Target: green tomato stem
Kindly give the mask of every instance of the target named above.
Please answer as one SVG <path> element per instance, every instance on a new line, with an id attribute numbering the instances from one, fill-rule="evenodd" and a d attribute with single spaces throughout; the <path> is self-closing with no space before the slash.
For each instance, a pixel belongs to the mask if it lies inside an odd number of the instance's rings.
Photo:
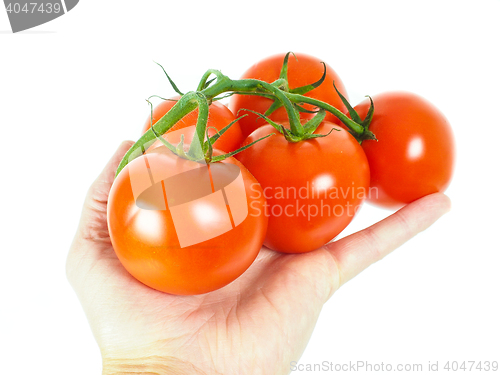
<path id="1" fill-rule="evenodd" d="M 196 136 L 191 142 L 188 154 L 191 158 L 196 159 L 204 159 L 203 146 L 208 119 L 209 111 L 209 104 L 207 99 L 202 92 L 195 92 L 196 97 L 196 102 L 199 110 L 198 115 L 196 127 Z"/>
<path id="2" fill-rule="evenodd" d="M 194 91 L 186 94 L 179 99 L 169 112 L 155 123 L 154 126 L 155 130 L 160 136 L 170 129 L 181 119 L 197 107 L 197 101 L 193 102 L 193 99 L 196 94 Z M 151 129 L 148 129 L 128 151 L 123 158 L 117 169 L 116 175 L 131 161 L 145 152 L 148 147 L 156 140 L 156 136 Z"/>
<path id="3" fill-rule="evenodd" d="M 294 103 L 304 103 L 313 105 L 323 109 L 333 114 L 334 115 L 353 132 L 356 134 L 361 135 L 364 133 L 365 129 L 359 124 L 355 122 L 338 109 L 322 101 L 301 95 L 289 93 L 285 95 Z"/>
<path id="4" fill-rule="evenodd" d="M 289 117 L 290 133 L 298 139 L 308 139 L 307 135 L 315 130 L 308 127 L 307 132 L 301 124 L 298 111 L 295 106 L 300 103 L 310 104 L 331 113 L 341 120 L 358 140 L 363 138 L 367 129 L 352 120 L 336 108 L 324 102 L 295 93 L 288 92 L 273 84 L 254 79 L 231 80 L 219 71 L 211 69 L 203 75 L 197 91 L 185 93 L 165 115 L 154 124 L 154 130 L 160 136 L 172 128 L 179 120 L 198 107 L 199 111 L 196 127 L 196 134 L 197 140 L 191 143 L 190 148 L 187 154 L 190 159 L 200 160 L 205 158 L 203 146 L 207 123 L 210 103 L 219 95 L 227 92 L 240 94 L 261 95 L 268 98 L 272 97 L 278 100 L 285 108 Z M 149 146 L 156 140 L 156 136 L 150 128 L 128 151 L 118 167 L 116 175 L 132 160 L 144 153 Z M 215 82 L 206 84 L 211 74 L 216 76 Z"/>

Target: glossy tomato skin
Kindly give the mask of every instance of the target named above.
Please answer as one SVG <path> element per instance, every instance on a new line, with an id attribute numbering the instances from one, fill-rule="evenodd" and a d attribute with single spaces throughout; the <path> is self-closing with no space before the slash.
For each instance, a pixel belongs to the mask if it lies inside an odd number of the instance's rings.
<path id="1" fill-rule="evenodd" d="M 369 180 L 369 169 L 366 157 L 359 143 L 345 130 L 333 124 L 325 122 L 320 125 L 315 133 L 326 134 L 334 127 L 339 130 L 333 130 L 328 136 L 294 143 L 290 143 L 271 126 L 267 125 L 258 128 L 244 141 L 244 145 L 271 133 L 276 134 L 235 155 L 261 183 L 267 202 L 265 215 L 269 217 L 268 230 L 264 244 L 271 249 L 287 253 L 303 253 L 319 248 L 334 238 L 350 223 L 368 192 Z"/>
<path id="2" fill-rule="evenodd" d="M 267 226 L 267 218 L 262 215 L 249 214 L 236 226 L 222 234 L 205 241 L 187 246 L 181 247 L 172 209 L 165 202 L 163 195 L 156 201 L 146 198 L 149 205 L 166 206 L 158 209 L 145 209 L 145 203 L 135 199 L 131 179 L 131 170 L 136 184 L 151 184 L 149 168 L 155 164 L 173 176 L 188 171 L 190 162 L 175 156 L 164 148 L 158 148 L 153 152 L 143 155 L 131 161 L 117 176 L 110 192 L 108 203 L 108 225 L 111 239 L 116 255 L 130 274 L 147 286 L 163 292 L 180 295 L 189 295 L 206 293 L 220 288 L 236 279 L 249 267 L 258 254 L 263 242 Z M 206 201 L 197 201 L 191 209 L 183 211 L 180 219 L 193 230 L 201 224 L 206 232 L 217 230 L 227 222 L 228 214 L 227 206 L 207 205 Z M 252 175 L 235 158 L 229 158 L 221 163 L 215 163 L 210 165 L 232 164 L 240 168 L 245 188 L 236 192 L 247 198 L 244 202 L 254 210 L 264 206 L 265 198 L 251 198 L 249 191 L 258 191 L 260 186 Z M 140 164 L 146 162 L 149 167 L 140 170 Z M 161 185 L 166 192 L 164 180 Z M 211 167 L 212 176 L 216 167 Z"/>
<path id="3" fill-rule="evenodd" d="M 267 123 L 253 113 L 243 111 L 238 114 L 239 109 L 249 109 L 261 113 L 265 113 L 272 103 L 271 99 L 253 95 L 233 95 L 230 100 L 229 107 L 236 116 L 249 115 L 239 121 L 244 137 L 247 136 L 259 127 Z M 288 76 L 290 89 L 314 83 L 322 77 L 324 69 L 321 59 L 302 53 L 296 53 L 297 60 L 293 55 L 289 55 L 288 66 Z M 345 88 L 339 76 L 330 66 L 326 65 L 326 79 L 320 86 L 304 95 L 323 101 L 342 111 L 346 109 L 333 86 L 333 81 L 341 93 L 348 98 Z M 279 78 L 284 58 L 286 54 L 282 53 L 265 58 L 252 66 L 243 74 L 242 79 L 257 79 L 271 83 Z M 269 118 L 278 122 L 285 122 L 289 120 L 285 108 L 279 108 Z M 325 120 L 335 123 L 341 123 L 333 114 L 327 113 Z M 315 114 L 301 113 L 301 119 L 309 119 Z M 313 110 L 314 106 L 304 105 L 308 110 Z"/>
<path id="4" fill-rule="evenodd" d="M 217 134 L 215 129 L 220 130 L 236 119 L 233 113 L 223 104 L 219 102 L 212 102 L 209 108 L 209 115 L 207 127 L 210 136 Z M 244 139 L 241 131 L 240 124 L 236 122 L 218 139 L 214 145 L 218 149 L 227 152 L 233 151 L 237 149 Z M 168 133 L 184 128 L 186 129 L 184 133 L 184 143 L 191 143 L 195 129 L 190 127 L 196 124 L 199 109 L 195 109 L 180 120 L 163 136 L 166 137 Z M 153 124 L 163 117 L 176 103 L 179 97 L 174 98 L 174 100 L 164 100 L 153 109 Z M 142 133 L 144 133 L 151 127 L 151 116 L 148 116 L 143 126 Z M 180 140 L 180 133 L 176 131 L 177 135 L 173 138 L 168 140 L 176 145 Z M 149 148 L 155 148 L 162 145 L 161 142 L 158 141 Z"/>
<path id="5" fill-rule="evenodd" d="M 363 141 L 362 146 L 366 154 L 371 169 L 371 185 L 369 201 L 377 205 L 387 208 L 397 208 L 429 194 L 444 191 L 450 183 L 452 177 L 455 155 L 454 138 L 450 124 L 444 115 L 431 103 L 425 99 L 415 94 L 407 92 L 388 92 L 373 96 L 374 108 L 374 116 L 369 128 L 376 136 L 378 141 Z M 354 108 L 362 119 L 369 109 L 369 101 L 365 100 Z"/>

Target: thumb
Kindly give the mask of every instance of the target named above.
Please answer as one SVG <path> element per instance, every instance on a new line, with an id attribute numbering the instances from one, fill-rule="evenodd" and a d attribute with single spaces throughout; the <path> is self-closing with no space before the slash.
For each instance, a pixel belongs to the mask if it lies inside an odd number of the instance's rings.
<path id="1" fill-rule="evenodd" d="M 109 192 L 111 188 L 117 168 L 123 157 L 128 150 L 135 142 L 129 141 L 123 141 L 120 145 L 97 178 L 93 182 L 88 191 L 84 202 L 79 226 L 76 237 L 80 239 L 97 240 L 109 237 L 107 226 L 107 203 Z"/>
<path id="2" fill-rule="evenodd" d="M 131 141 L 124 141 L 120 145 L 102 171 L 89 188 L 84 202 L 79 226 L 68 254 L 66 262 L 66 270 L 67 278 L 74 287 L 81 284 L 79 281 L 92 266 L 96 261 L 104 257 L 109 257 L 113 252 L 110 241 L 107 223 L 107 204 L 109 192 L 111 188 L 118 165 L 128 149 L 135 143 Z"/>

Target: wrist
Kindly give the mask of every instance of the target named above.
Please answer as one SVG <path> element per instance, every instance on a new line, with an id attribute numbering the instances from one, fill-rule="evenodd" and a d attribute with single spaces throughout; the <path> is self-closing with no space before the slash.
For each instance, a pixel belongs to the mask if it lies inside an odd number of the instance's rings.
<path id="1" fill-rule="evenodd" d="M 156 356 L 135 357 L 131 358 L 123 357 L 103 357 L 102 364 L 102 375 L 121 375 L 132 374 L 137 375 L 141 374 L 148 375 L 191 375 L 206 374 L 198 369 L 192 364 L 172 357 Z"/>
<path id="2" fill-rule="evenodd" d="M 147 356 L 149 357 L 129 358 L 124 357 L 122 358 L 115 358 L 103 357 L 102 364 L 103 368 L 102 375 L 128 374 L 162 374 L 160 373 L 171 374 L 167 370 L 166 365 L 160 358 L 153 356 Z"/>

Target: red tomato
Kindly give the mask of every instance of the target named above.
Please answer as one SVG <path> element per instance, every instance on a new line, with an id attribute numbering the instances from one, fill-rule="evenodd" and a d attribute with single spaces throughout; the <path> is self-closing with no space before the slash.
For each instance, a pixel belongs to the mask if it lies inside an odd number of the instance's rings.
<path id="1" fill-rule="evenodd" d="M 288 76 L 289 88 L 291 89 L 314 83 L 322 77 L 324 70 L 322 60 L 302 53 L 296 53 L 297 60 L 293 55 L 289 55 L 288 66 Z M 340 92 L 347 98 L 347 93 L 342 82 L 337 74 L 330 66 L 326 65 L 326 79 L 320 86 L 305 94 L 306 96 L 323 101 L 342 111 L 346 110 L 333 85 L 333 81 Z M 285 53 L 269 57 L 257 63 L 251 67 L 243 74 L 242 79 L 258 79 L 272 84 L 279 77 L 285 55 Z M 264 97 L 252 95 L 232 95 L 229 107 L 236 115 L 240 109 L 248 109 L 264 114 L 274 101 Z M 245 138 L 257 128 L 266 124 L 264 120 L 249 112 L 240 112 L 250 114 L 239 121 Z M 269 119 L 279 122 L 288 121 L 288 117 L 285 109 L 281 108 L 272 113 Z M 325 120 L 336 123 L 341 123 L 333 114 L 327 113 Z M 314 114 L 301 112 L 301 119 L 310 119 Z M 303 105 L 307 110 L 315 110 L 312 105 Z"/>
<path id="2" fill-rule="evenodd" d="M 395 208 L 432 193 L 444 191 L 451 181 L 454 162 L 454 137 L 449 123 L 443 114 L 432 104 L 423 98 L 414 94 L 405 92 L 389 92 L 373 96 L 374 108 L 374 115 L 369 129 L 376 135 L 378 141 L 364 141 L 362 145 L 370 165 L 371 175 L 370 201 L 378 205 L 389 208 Z M 369 107 L 369 100 L 365 100 L 354 108 L 361 118 L 365 117 Z"/>
<path id="3" fill-rule="evenodd" d="M 208 132 L 210 136 L 216 135 L 216 129 L 220 130 L 236 119 L 233 113 L 224 105 L 218 102 L 213 102 L 209 108 L 209 116 L 207 124 Z M 227 152 L 233 151 L 237 149 L 244 139 L 241 131 L 240 124 L 236 122 L 218 139 L 214 145 L 218 149 Z M 191 126 L 196 124 L 199 109 L 195 109 L 180 120 L 166 133 L 162 135 L 172 143 L 177 144 L 180 140 L 180 133 L 175 137 L 169 139 L 167 133 L 184 128 L 187 128 L 184 134 L 184 143 L 191 143 L 195 129 Z M 170 100 L 165 100 L 155 107 L 153 111 L 153 125 L 168 112 L 176 103 L 176 101 Z M 147 117 L 141 133 L 145 133 L 151 126 L 151 116 Z M 163 144 L 158 141 L 148 148 L 150 150 Z"/>
<path id="4" fill-rule="evenodd" d="M 249 267 L 256 257 L 264 240 L 267 224 L 267 217 L 257 214 L 265 205 L 265 198 L 251 196 L 251 192 L 259 191 L 260 186 L 253 176 L 235 158 L 229 158 L 219 163 L 213 163 L 208 166 L 178 157 L 162 146 L 131 161 L 117 176 L 110 192 L 108 203 L 108 224 L 111 240 L 116 254 L 123 265 L 135 278 L 152 288 L 168 293 L 186 295 L 206 293 L 224 286 L 237 278 Z"/>
<path id="5" fill-rule="evenodd" d="M 368 192 L 369 180 L 369 169 L 365 154 L 357 141 L 346 131 L 338 127 L 325 137 L 290 143 L 270 125 L 265 125 L 256 130 L 244 141 L 243 146 L 270 133 L 277 134 L 257 143 L 236 156 L 258 180 L 262 187 L 267 202 L 265 215 L 269 217 L 268 230 L 264 244 L 271 249 L 288 253 L 302 253 L 319 248 L 337 236 L 350 222 Z M 323 122 L 314 133 L 326 134 L 331 130 L 334 124 Z"/>

